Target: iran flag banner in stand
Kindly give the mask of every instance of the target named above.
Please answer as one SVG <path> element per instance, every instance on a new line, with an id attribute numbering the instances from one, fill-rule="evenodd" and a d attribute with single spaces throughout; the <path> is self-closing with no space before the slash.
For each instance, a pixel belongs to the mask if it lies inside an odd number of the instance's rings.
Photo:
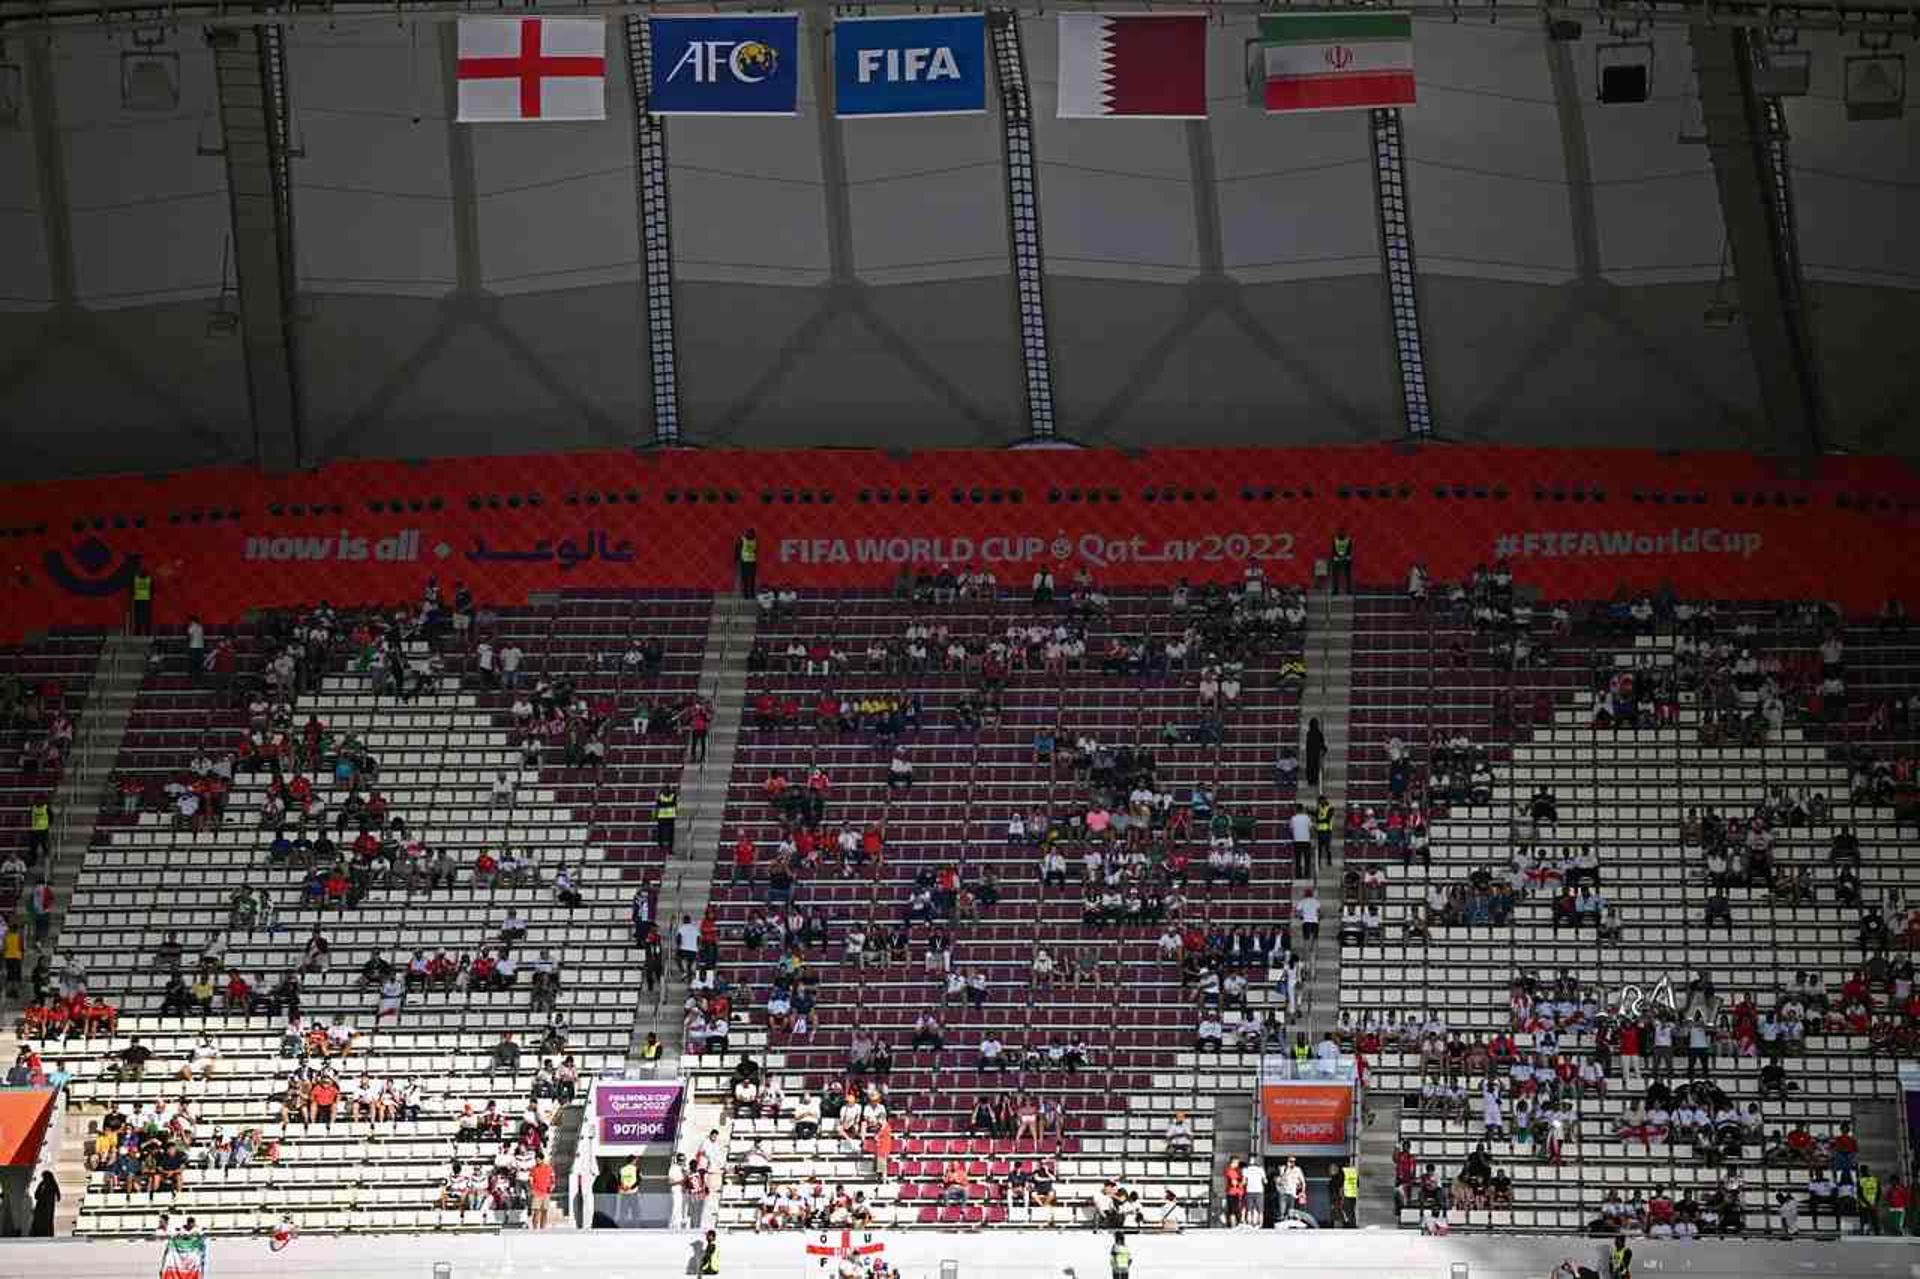
<path id="1" fill-rule="evenodd" d="M 1062 118 L 1195 119 L 1206 117 L 1206 16 L 1202 14 L 1101 14 L 1067 13 L 1058 17 L 1058 115 Z"/>
<path id="2" fill-rule="evenodd" d="M 459 122 L 605 120 L 605 24 L 600 18 L 460 18 L 457 69 Z"/>
<path id="3" fill-rule="evenodd" d="M 208 1248 L 206 1236 L 198 1233 L 190 1234 L 182 1232 L 168 1237 L 165 1241 L 159 1279 L 204 1279 L 207 1271 Z"/>
<path id="4" fill-rule="evenodd" d="M 1251 64 L 1253 97 L 1271 113 L 1379 108 L 1413 105 L 1415 94 L 1411 16 L 1405 13 L 1367 10 L 1342 12 L 1314 11 L 1266 13 L 1259 16 L 1258 55 Z"/>

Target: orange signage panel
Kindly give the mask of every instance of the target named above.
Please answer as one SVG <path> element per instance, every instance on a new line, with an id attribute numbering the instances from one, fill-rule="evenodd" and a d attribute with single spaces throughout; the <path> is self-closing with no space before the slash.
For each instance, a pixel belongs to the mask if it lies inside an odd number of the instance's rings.
<path id="1" fill-rule="evenodd" d="M 1317 1154 L 1345 1154 L 1349 1148 L 1349 1127 L 1352 1116 L 1354 1091 L 1350 1084 L 1279 1081 L 1263 1081 L 1260 1088 L 1262 1121 L 1268 1153 Z"/>
<path id="2" fill-rule="evenodd" d="M 0 1166 L 31 1166 L 37 1162 L 54 1098 L 54 1091 L 47 1089 L 0 1089 Z"/>

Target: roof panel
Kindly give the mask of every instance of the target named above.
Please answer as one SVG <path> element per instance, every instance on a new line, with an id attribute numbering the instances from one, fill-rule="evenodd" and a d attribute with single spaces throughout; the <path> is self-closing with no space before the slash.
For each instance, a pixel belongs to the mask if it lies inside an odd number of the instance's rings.
<path id="1" fill-rule="evenodd" d="M 1630 38 L 1588 37 L 1573 48 L 1591 169 L 1601 269 L 1606 278 L 1618 284 L 1656 284 L 1717 279 L 1724 236 L 1719 197 L 1708 149 L 1699 141 L 1701 114 L 1688 34 L 1684 29 L 1658 28 Z M 1598 101 L 1598 68 L 1603 58 L 1644 56 L 1644 46 L 1651 46 L 1650 99 L 1643 104 L 1604 104 Z"/>
<path id="2" fill-rule="evenodd" d="M 1712 289 L 1695 284 L 1617 290 L 1600 310 L 1584 305 L 1574 289 L 1454 277 L 1426 277 L 1421 283 L 1429 383 L 1443 433 L 1473 440 L 1589 447 L 1597 440 L 1624 447 L 1705 447 L 1746 444 L 1761 420 L 1744 331 L 1734 328 L 1708 329 L 1699 320 Z"/>
<path id="3" fill-rule="evenodd" d="M 222 159 L 199 151 L 219 141 L 212 54 L 199 37 L 173 31 L 153 53 L 167 63 L 177 54 L 178 105 L 167 111 L 130 110 L 122 97 L 122 55 L 131 47 L 97 32 L 61 36 L 53 45 L 53 66 L 70 201 L 78 301 L 98 309 L 210 296 L 219 293 L 229 213 Z"/>
<path id="4" fill-rule="evenodd" d="M 1246 105 L 1243 52 L 1255 29 L 1251 15 L 1243 15 L 1209 28 L 1209 121 L 1224 266 L 1236 279 L 1251 282 L 1356 274 L 1378 274 L 1379 256 L 1371 209 L 1370 147 L 1365 114 L 1351 112 L 1272 116 Z"/>
<path id="5" fill-rule="evenodd" d="M 1022 33 L 1032 94 L 1038 184 L 1049 274 L 1176 281 L 1191 277 L 1199 268 L 1187 127 L 1183 122 L 1148 120 L 1062 120 L 1057 118 L 1057 39 L 1053 17 L 1022 18 Z"/>
<path id="6" fill-rule="evenodd" d="M 667 127 L 675 273 L 679 278 L 805 287 L 822 281 L 830 270 L 813 60 L 803 56 L 799 70 L 799 115 L 786 118 L 672 117 Z"/>
<path id="7" fill-rule="evenodd" d="M 1381 269 L 1372 198 L 1372 173 L 1365 157 L 1366 133 L 1364 117 L 1343 117 L 1362 154 L 1347 162 L 1242 177 L 1217 182 L 1224 264 L 1230 276 L 1248 282 L 1349 275 L 1378 275 Z M 1288 132 L 1293 121 L 1278 121 L 1277 128 Z"/>
<path id="8" fill-rule="evenodd" d="M 52 299 L 36 157 L 31 132 L 25 127 L 0 132 L 0 311 L 45 307 Z M 33 110 L 31 103 L 24 105 L 23 113 Z"/>
<path id="9" fill-rule="evenodd" d="M 608 119 L 597 121 L 468 127 L 473 147 L 483 282 L 494 292 L 512 293 L 636 280 L 640 277 L 637 197 L 634 178 L 635 158 L 629 80 L 625 57 L 607 58 Z"/>
<path id="10" fill-rule="evenodd" d="M 1859 48 L 1825 36 L 1804 41 L 1812 56 L 1810 95 L 1787 100 L 1790 157 L 1803 270 L 1811 279 L 1920 289 L 1920 245 L 1912 231 L 1920 222 L 1920 73 L 1908 53 L 1908 105 L 1904 117 L 1883 121 L 1847 121 L 1843 85 L 1844 58 L 1859 55 Z"/>
<path id="11" fill-rule="evenodd" d="M 986 115 L 906 119 L 848 120 L 841 123 L 857 274 L 870 281 L 892 283 L 1010 273 L 1000 116 L 995 111 Z"/>
<path id="12" fill-rule="evenodd" d="M 305 152 L 292 166 L 297 254 L 302 288 L 325 293 L 439 295 L 456 285 L 444 74 L 436 28 L 429 24 L 406 28 L 356 23 L 337 32 L 309 26 L 294 28 L 287 48 L 295 133 Z"/>
<path id="13" fill-rule="evenodd" d="M 1532 23 L 1506 28 L 1421 21 L 1415 28 L 1418 104 L 1402 111 L 1409 201 L 1417 259 L 1423 272 L 1552 284 L 1571 276 L 1576 271 L 1560 124 L 1552 88 L 1544 33 Z"/>

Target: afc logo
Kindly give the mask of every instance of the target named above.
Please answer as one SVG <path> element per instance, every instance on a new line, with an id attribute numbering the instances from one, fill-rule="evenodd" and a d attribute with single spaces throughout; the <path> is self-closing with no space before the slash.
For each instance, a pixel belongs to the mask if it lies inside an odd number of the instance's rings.
<path id="1" fill-rule="evenodd" d="M 777 51 L 765 42 L 754 40 L 739 41 L 708 40 L 690 42 L 667 76 L 667 83 L 672 83 L 688 71 L 692 82 L 698 84 L 717 84 L 725 77 L 742 84 L 759 84 L 775 74 L 779 61 Z"/>

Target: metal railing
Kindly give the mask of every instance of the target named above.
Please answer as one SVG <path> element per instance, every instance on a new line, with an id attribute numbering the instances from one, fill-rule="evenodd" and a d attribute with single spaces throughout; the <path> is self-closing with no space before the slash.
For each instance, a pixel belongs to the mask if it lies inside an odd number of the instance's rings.
<path id="1" fill-rule="evenodd" d="M 114 643 L 114 636 L 110 633 L 102 648 L 89 689 L 87 704 L 78 718 L 73 745 L 67 757 L 60 785 L 72 794 L 83 792 L 112 771 L 113 758 L 100 762 L 99 757 L 116 743 L 107 743 L 101 725 L 100 700 L 110 696 L 128 660 L 126 651 Z M 77 816 L 69 803 L 52 815 L 50 829 L 51 842 L 45 872 L 50 880 L 60 851 L 72 837 Z M 84 813 L 86 831 L 90 835 L 98 819 L 97 811 Z"/>

